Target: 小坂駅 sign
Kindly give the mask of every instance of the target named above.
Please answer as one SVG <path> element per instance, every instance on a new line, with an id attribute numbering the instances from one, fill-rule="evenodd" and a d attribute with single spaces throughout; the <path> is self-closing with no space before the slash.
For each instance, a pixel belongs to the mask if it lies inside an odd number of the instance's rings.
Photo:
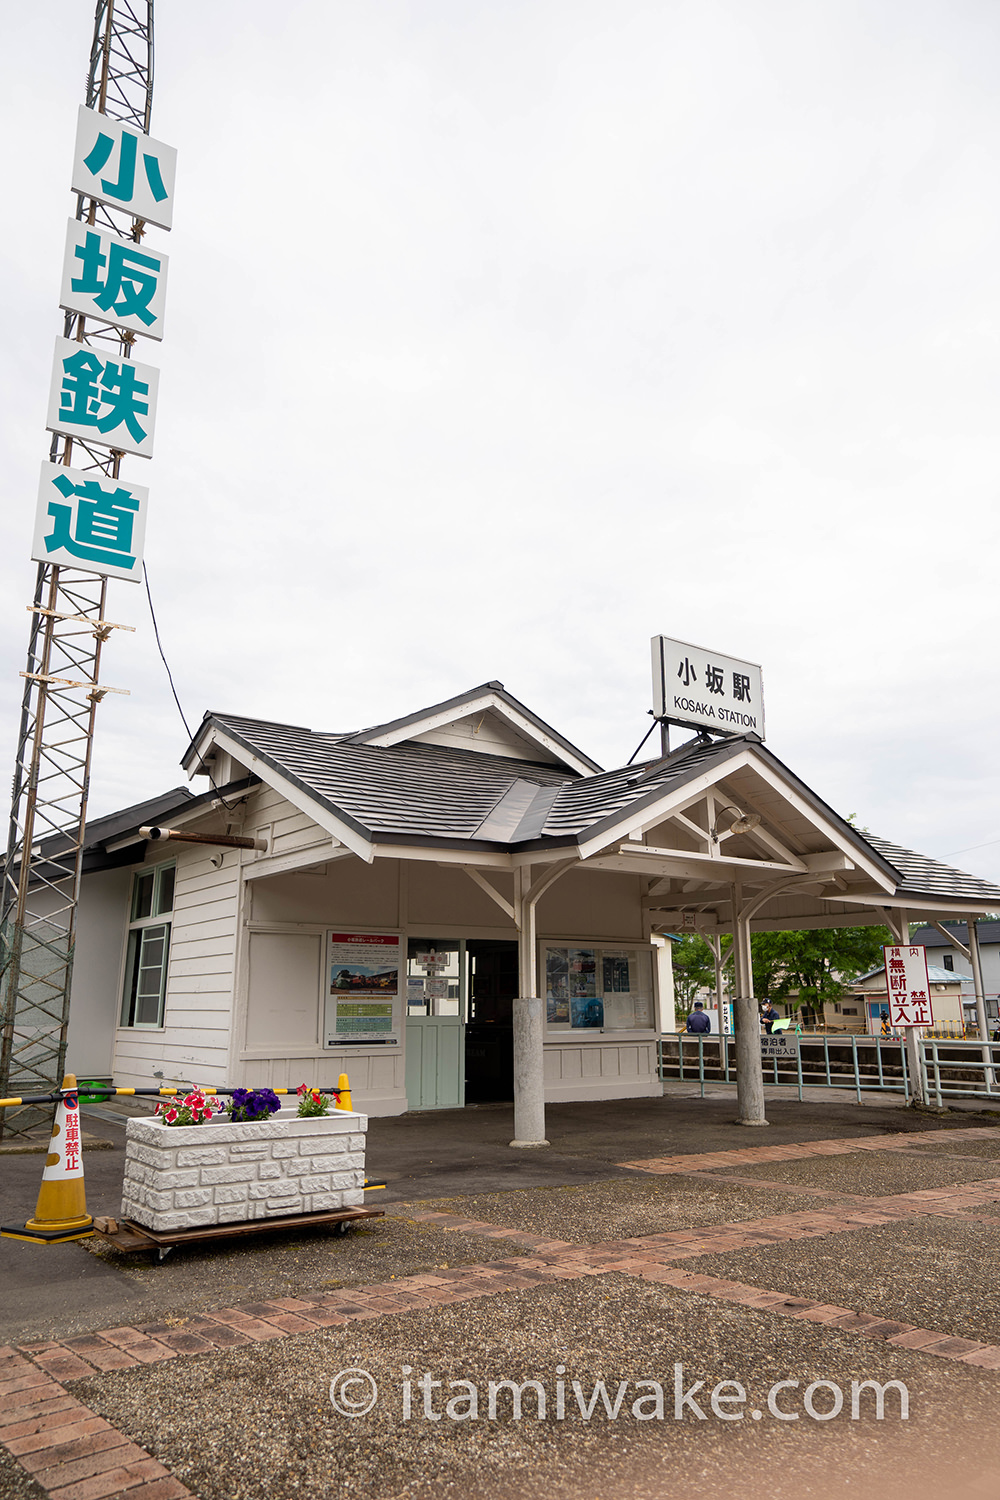
<path id="1" fill-rule="evenodd" d="M 761 669 L 759 665 L 734 659 L 720 653 L 661 636 L 653 636 L 652 641 L 654 716 L 658 719 L 732 733 L 753 733 L 764 739 L 764 720 Z"/>

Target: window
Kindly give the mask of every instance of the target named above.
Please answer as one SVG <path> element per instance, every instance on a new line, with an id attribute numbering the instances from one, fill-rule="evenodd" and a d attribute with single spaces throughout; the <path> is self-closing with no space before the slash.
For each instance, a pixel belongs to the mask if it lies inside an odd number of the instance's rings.
<path id="1" fill-rule="evenodd" d="M 170 864 L 137 873 L 133 881 L 124 988 L 120 1026 L 132 1028 L 158 1028 L 163 1026 L 164 997 L 175 881 L 175 866 Z"/>
<path id="2" fill-rule="evenodd" d="M 459 1016 L 461 1012 L 461 993 L 465 940 L 411 938 L 408 943 L 407 974 L 407 1011 L 409 1015 Z"/>
<path id="3" fill-rule="evenodd" d="M 944 954 L 942 960 L 944 969 L 954 972 L 954 958 L 953 954 L 949 952 Z"/>

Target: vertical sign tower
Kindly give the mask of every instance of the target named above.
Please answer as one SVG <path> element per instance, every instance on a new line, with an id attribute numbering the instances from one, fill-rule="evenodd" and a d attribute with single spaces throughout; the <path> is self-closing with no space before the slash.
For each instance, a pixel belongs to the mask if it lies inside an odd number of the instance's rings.
<path id="1" fill-rule="evenodd" d="M 52 434 L 47 463 L 43 463 L 32 555 L 39 563 L 31 616 L 0 916 L 0 1097 L 51 1092 L 63 1079 L 78 897 L 96 710 L 110 688 L 100 683 L 102 645 L 118 627 L 104 617 L 109 575 L 139 581 L 147 490 L 119 478 L 125 452 L 151 457 L 157 372 L 132 360 L 135 337 L 161 338 L 167 257 L 143 245 L 147 222 L 170 229 L 175 152 L 149 138 L 153 82 L 153 0 L 98 0 L 85 106 L 80 111 L 71 189 L 76 195 L 76 218 L 69 222 L 60 300 L 65 319 L 56 350 L 46 426 Z M 50 1106 L 0 1111 L 0 1134 L 22 1135 L 48 1118 Z"/>

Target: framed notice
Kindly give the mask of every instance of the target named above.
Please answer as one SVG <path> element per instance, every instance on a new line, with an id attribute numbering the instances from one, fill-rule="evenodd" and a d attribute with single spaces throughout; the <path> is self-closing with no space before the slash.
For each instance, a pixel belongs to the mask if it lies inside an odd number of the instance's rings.
<path id="1" fill-rule="evenodd" d="M 400 991 L 401 943 L 398 934 L 356 934 L 328 932 L 326 938 L 324 1014 L 324 1047 L 329 1049 L 352 1045 L 399 1045 L 402 1024 Z"/>
<path id="2" fill-rule="evenodd" d="M 580 948 L 542 944 L 540 958 L 545 980 L 546 1015 L 548 1026 L 555 1029 L 610 1031 L 643 1030 L 652 1028 L 653 1004 L 652 962 L 650 950 L 643 948 Z"/>

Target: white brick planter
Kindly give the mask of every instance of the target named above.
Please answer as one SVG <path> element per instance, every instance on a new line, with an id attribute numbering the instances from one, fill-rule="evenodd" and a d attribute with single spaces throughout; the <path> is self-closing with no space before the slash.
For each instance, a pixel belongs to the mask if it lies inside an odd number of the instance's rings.
<path id="1" fill-rule="evenodd" d="M 325 1117 L 300 1118 L 292 1111 L 282 1111 L 261 1122 L 167 1126 L 157 1119 L 131 1118 L 127 1126 L 122 1215 L 156 1232 L 280 1216 L 363 1206 L 366 1115 L 334 1110 Z"/>

